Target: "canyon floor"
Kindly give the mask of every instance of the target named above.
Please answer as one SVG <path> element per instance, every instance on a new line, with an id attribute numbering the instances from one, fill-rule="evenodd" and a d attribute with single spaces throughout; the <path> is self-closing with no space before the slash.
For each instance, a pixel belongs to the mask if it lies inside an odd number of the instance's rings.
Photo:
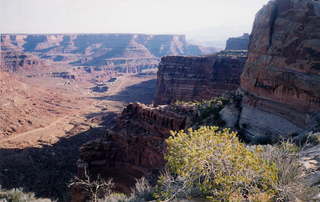
<path id="1" fill-rule="evenodd" d="M 51 117 L 46 117 L 44 122 L 49 124 L 41 124 L 37 127 L 29 128 L 24 128 L 22 132 L 0 137 L 0 183 L 3 188 L 16 188 L 20 187 L 27 191 L 33 192 L 40 197 L 59 199 L 59 201 L 68 201 L 67 184 L 76 172 L 76 162 L 78 158 L 79 147 L 86 142 L 97 138 L 105 134 L 106 128 L 112 125 L 113 120 L 122 110 L 124 106 L 130 102 L 152 103 L 156 80 L 156 75 L 142 75 L 124 74 L 112 82 L 107 83 L 108 90 L 105 92 L 95 92 L 91 90 L 94 86 L 81 83 L 65 83 L 61 80 L 59 90 L 68 95 L 68 102 L 62 102 L 59 106 L 63 105 L 65 108 L 57 110 L 57 116 Z M 29 79 L 28 82 L 36 84 L 38 79 Z M 48 80 L 45 85 L 52 86 Z"/>

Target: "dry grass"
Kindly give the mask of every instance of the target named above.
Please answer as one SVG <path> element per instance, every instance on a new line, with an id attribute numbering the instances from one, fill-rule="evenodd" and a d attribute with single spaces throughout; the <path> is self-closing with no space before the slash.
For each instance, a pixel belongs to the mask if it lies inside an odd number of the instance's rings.
<path id="1" fill-rule="evenodd" d="M 278 170 L 278 180 L 275 186 L 278 191 L 278 193 L 273 200 L 278 201 L 311 201 L 317 192 L 316 187 L 311 187 L 307 185 L 303 178 L 304 169 L 299 160 L 299 148 L 293 144 L 289 142 L 284 142 L 277 145 L 271 146 L 272 145 L 260 146 L 251 146 L 254 147 L 258 147 L 262 149 L 261 157 L 266 160 L 275 163 Z"/>
<path id="2" fill-rule="evenodd" d="M 24 192 L 21 188 L 8 190 L 2 190 L 0 185 L 0 201 L 7 202 L 52 202 L 52 200 L 48 199 L 46 199 L 36 198 L 34 193 L 30 193 Z"/>

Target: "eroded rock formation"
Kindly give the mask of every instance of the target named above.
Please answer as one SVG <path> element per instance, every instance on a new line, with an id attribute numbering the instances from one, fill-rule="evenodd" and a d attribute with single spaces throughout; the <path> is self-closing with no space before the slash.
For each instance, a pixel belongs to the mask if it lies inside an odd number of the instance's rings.
<path id="1" fill-rule="evenodd" d="M 271 1 L 257 13 L 251 37 L 248 59 L 243 73 L 241 79 L 241 88 L 244 92 L 243 107 L 241 115 L 240 125 L 249 133 L 253 135 L 260 135 L 277 134 L 285 136 L 311 128 L 319 123 L 320 101 L 320 1 L 306 0 L 301 1 L 293 0 L 278 0 Z"/>
<path id="2" fill-rule="evenodd" d="M 155 105 L 164 104 L 168 104 L 177 101 L 183 101 L 204 100 L 219 96 L 228 91 L 236 90 L 240 84 L 240 78 L 246 59 L 245 57 L 221 57 L 217 56 L 203 57 L 192 57 L 170 56 L 168 57 L 163 57 L 159 66 L 157 85 L 157 90 L 155 100 Z"/>
<path id="3" fill-rule="evenodd" d="M 120 191 L 129 192 L 131 186 L 135 184 L 135 179 L 139 179 L 143 176 L 149 178 L 156 174 L 165 164 L 164 156 L 165 148 L 164 140 L 170 135 L 170 130 L 178 130 L 186 128 L 191 123 L 185 113 L 177 113 L 170 110 L 165 106 L 155 108 L 143 104 L 135 103 L 127 106 L 124 110 L 114 126 L 104 138 L 83 145 L 80 150 L 80 159 L 78 165 L 80 175 L 84 173 L 85 168 L 92 173 L 101 175 L 105 178 L 113 178 L 117 185 Z M 74 193 L 79 197 L 78 193 Z"/>

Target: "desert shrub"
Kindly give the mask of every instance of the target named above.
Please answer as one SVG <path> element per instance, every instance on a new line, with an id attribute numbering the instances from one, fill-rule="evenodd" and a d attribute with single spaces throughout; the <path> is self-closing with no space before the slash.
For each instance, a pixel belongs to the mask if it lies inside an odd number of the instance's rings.
<path id="1" fill-rule="evenodd" d="M 36 198 L 34 193 L 25 192 L 21 189 L 20 188 L 16 189 L 6 190 L 2 190 L 0 186 L 0 201 L 9 202 L 51 202 L 51 200 L 47 199 L 42 199 Z"/>
<path id="2" fill-rule="evenodd" d="M 138 179 L 136 183 L 134 188 L 131 190 L 131 194 L 128 196 L 124 194 L 120 193 L 112 193 L 104 198 L 103 200 L 99 200 L 99 202 L 140 202 L 149 201 L 153 199 L 152 195 L 153 189 L 145 178 L 140 178 L 142 179 Z"/>
<path id="3" fill-rule="evenodd" d="M 302 165 L 299 161 L 299 154 L 300 148 L 294 144 L 287 141 L 276 145 L 256 146 L 252 146 L 256 151 L 257 147 L 263 152 L 259 153 L 262 158 L 275 163 L 278 170 L 277 175 L 278 175 L 277 180 L 275 187 L 277 189 L 277 193 L 273 200 L 280 201 L 298 201 L 296 200 L 305 201 L 312 201 L 311 199 L 315 196 L 317 189 L 309 186 L 303 178 L 304 169 Z"/>
<path id="4" fill-rule="evenodd" d="M 261 153 L 260 147 L 253 151 L 248 149 L 244 144 L 240 142 L 235 133 L 227 129 L 221 130 L 217 127 L 202 127 L 197 130 L 190 129 L 186 132 L 182 131 L 174 132 L 171 137 L 166 140 L 168 149 L 165 157 L 170 175 L 162 175 L 159 180 L 154 195 L 158 200 L 171 200 L 178 197 L 188 198 L 199 197 L 213 200 L 228 201 L 236 198 L 239 201 L 259 196 L 265 198 L 271 199 L 277 192 L 274 186 L 278 180 L 277 169 L 274 163 L 260 158 L 259 153 Z"/>

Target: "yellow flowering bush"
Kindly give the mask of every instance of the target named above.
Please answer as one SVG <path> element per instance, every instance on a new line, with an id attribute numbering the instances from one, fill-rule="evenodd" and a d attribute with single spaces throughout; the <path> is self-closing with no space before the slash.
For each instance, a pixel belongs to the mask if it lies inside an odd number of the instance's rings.
<path id="1" fill-rule="evenodd" d="M 250 150 L 242 143 L 238 139 L 235 132 L 232 132 L 228 129 L 221 130 L 217 127 L 202 127 L 197 130 L 190 129 L 186 131 L 172 132 L 172 136 L 166 140 L 168 150 L 165 156 L 169 174 L 164 175 L 160 178 L 155 196 L 160 200 L 168 200 L 168 196 L 173 197 L 183 194 L 185 198 L 191 195 L 216 201 L 238 201 L 247 200 L 261 196 L 265 199 L 271 199 L 276 193 L 274 186 L 277 182 L 277 169 L 274 163 L 261 159 L 258 153 L 263 152 L 258 148 L 254 150 Z"/>

